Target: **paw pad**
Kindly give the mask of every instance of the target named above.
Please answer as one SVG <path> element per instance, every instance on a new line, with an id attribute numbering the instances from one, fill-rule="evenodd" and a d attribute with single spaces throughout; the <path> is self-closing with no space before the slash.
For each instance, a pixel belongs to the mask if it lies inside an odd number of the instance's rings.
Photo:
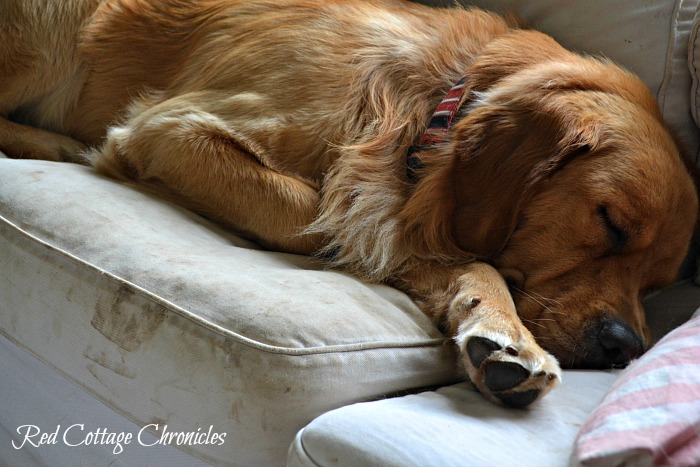
<path id="1" fill-rule="evenodd" d="M 524 407 L 537 400 L 543 389 L 549 390 L 550 386 L 557 377 L 556 374 L 540 371 L 534 374 L 522 364 L 511 360 L 520 358 L 521 352 L 513 346 L 509 345 L 505 347 L 487 338 L 475 336 L 468 340 L 466 347 L 466 353 L 474 369 L 475 374 L 470 376 L 481 392 L 486 394 L 490 399 L 498 401 L 507 406 L 518 408 Z M 505 361 L 500 360 L 505 357 Z"/>
<path id="2" fill-rule="evenodd" d="M 490 390 L 495 392 L 510 389 L 518 385 L 530 377 L 531 373 L 518 363 L 510 362 L 503 362 L 496 361 L 488 363 L 485 367 L 485 384 Z"/>
<path id="3" fill-rule="evenodd" d="M 474 337 L 467 342 L 467 352 L 472 363 L 475 368 L 480 367 L 485 358 L 497 350 L 501 350 L 501 346 L 495 342 L 485 338 L 479 337 Z"/>

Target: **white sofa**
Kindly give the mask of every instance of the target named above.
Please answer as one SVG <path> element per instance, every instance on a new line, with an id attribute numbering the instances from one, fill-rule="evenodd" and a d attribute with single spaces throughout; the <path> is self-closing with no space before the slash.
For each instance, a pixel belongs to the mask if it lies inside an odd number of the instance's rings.
<path id="1" fill-rule="evenodd" d="M 565 371 L 563 386 L 529 410 L 504 410 L 487 402 L 460 380 L 452 347 L 405 295 L 384 285 L 366 284 L 305 257 L 267 252 L 178 207 L 97 175 L 82 166 L 0 158 L 0 356 L 3 408 L 0 412 L 0 463 L 15 465 L 285 465 L 526 465 L 560 465 L 568 463 L 578 431 L 619 376 L 616 372 Z M 699 1 L 651 1 L 619 0 L 613 3 L 600 0 L 566 2 L 485 0 L 471 2 L 487 8 L 508 8 L 573 49 L 608 55 L 639 74 L 657 95 L 668 122 L 686 151 L 696 157 L 700 143 L 695 110 L 695 27 Z M 678 284 L 648 299 L 649 320 L 658 337 L 687 320 L 700 303 L 700 288 L 692 283 L 695 255 L 691 254 Z M 35 446 L 23 435 L 41 430 L 47 443 Z M 132 435 L 118 447 L 108 434 Z"/>

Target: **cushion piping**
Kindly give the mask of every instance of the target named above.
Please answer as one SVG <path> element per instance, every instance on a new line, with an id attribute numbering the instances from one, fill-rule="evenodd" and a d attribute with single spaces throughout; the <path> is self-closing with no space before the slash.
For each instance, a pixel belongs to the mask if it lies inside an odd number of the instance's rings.
<path id="1" fill-rule="evenodd" d="M 39 238 L 0 215 L 0 222 L 5 224 L 8 228 L 17 231 L 26 238 L 37 243 L 54 254 L 60 255 L 71 261 L 80 263 L 121 286 L 126 287 L 136 294 L 158 305 L 162 306 L 211 331 L 250 347 L 270 353 L 283 354 L 294 356 L 335 353 L 340 353 L 389 348 L 431 347 L 444 345 L 448 338 L 436 338 L 419 341 L 392 341 L 360 342 L 353 344 L 340 344 L 317 347 L 297 348 L 272 345 L 257 341 L 211 322 L 135 284 L 84 260 L 75 255 Z"/>

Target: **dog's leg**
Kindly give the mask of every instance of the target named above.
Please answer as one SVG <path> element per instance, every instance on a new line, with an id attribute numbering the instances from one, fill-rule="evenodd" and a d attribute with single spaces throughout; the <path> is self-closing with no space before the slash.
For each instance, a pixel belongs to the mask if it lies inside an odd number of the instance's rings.
<path id="1" fill-rule="evenodd" d="M 167 100 L 149 108 L 132 108 L 131 115 L 123 125 L 110 128 L 104 145 L 89 156 L 98 171 L 110 176 L 147 185 L 176 198 L 177 202 L 229 226 L 253 238 L 267 248 L 295 253 L 310 254 L 318 249 L 322 240 L 319 235 L 304 235 L 303 231 L 316 217 L 319 201 L 318 189 L 310 181 L 281 173 L 263 165 L 258 159 L 250 145 L 232 131 L 221 119 L 194 106 L 188 106 L 181 97 L 172 101 Z"/>
<path id="2" fill-rule="evenodd" d="M 459 349 L 464 367 L 471 381 L 486 397 L 494 402 L 516 407 L 523 407 L 535 401 L 551 390 L 561 380 L 561 371 L 555 358 L 541 348 L 519 318 L 506 283 L 500 274 L 492 267 L 484 263 L 475 262 L 467 265 L 451 267 L 437 266 L 426 272 L 425 266 L 415 273 L 403 278 L 402 281 L 410 281 L 418 303 L 438 320 L 446 332 L 453 337 Z"/>
<path id="3" fill-rule="evenodd" d="M 83 163 L 87 163 L 82 155 L 85 145 L 69 137 L 47 131 L 16 123 L 0 117 L 0 150 L 10 158 L 23 159 L 40 159 L 44 160 Z"/>

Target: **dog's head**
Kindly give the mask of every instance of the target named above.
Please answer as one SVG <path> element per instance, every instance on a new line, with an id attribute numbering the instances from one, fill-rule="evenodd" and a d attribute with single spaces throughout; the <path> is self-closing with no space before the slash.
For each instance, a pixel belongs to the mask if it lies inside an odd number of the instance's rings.
<path id="1" fill-rule="evenodd" d="M 674 142 L 665 128 L 653 96 L 639 79 L 611 63 L 572 55 L 542 34 L 523 33 L 533 52 L 522 51 L 522 37 L 512 37 L 495 46 L 488 58 L 475 65 L 475 98 L 453 130 L 451 152 L 454 201 L 451 224 L 453 241 L 461 248 L 494 264 L 512 286 L 513 297 L 522 320 L 543 347 L 555 355 L 565 367 L 604 367 L 624 364 L 641 353 L 651 343 L 641 300 L 648 292 L 672 283 L 689 246 L 699 206 L 694 185 Z"/>

